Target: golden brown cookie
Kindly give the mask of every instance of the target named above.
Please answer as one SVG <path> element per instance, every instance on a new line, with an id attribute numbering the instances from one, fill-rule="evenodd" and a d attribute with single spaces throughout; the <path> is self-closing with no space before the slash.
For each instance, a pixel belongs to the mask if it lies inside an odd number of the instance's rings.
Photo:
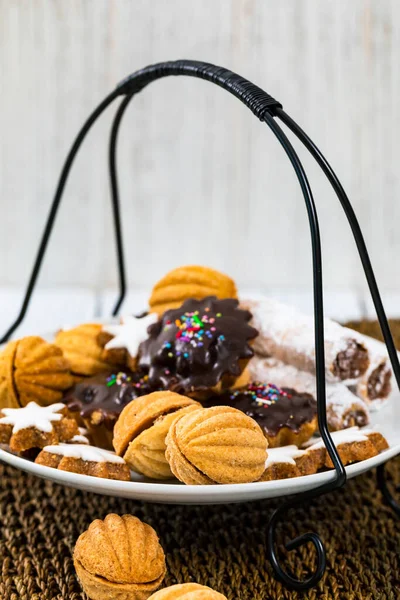
<path id="1" fill-rule="evenodd" d="M 375 430 L 367 428 L 352 427 L 347 429 L 342 430 L 331 433 L 332 440 L 336 446 L 339 455 L 344 465 L 365 460 L 377 455 L 381 452 L 389 447 L 387 441 L 381 433 Z M 333 468 L 333 464 L 322 439 L 322 437 L 311 444 L 312 440 L 306 445 L 308 452 L 317 455 L 320 467 Z"/>
<path id="2" fill-rule="evenodd" d="M 236 409 L 223 406 L 217 406 L 206 409 L 202 409 L 182 416 L 173 422 L 166 439 L 167 448 L 166 456 L 172 471 L 177 478 L 184 483 L 193 485 L 219 483 L 244 483 L 258 480 L 264 471 L 268 444 L 259 426 L 253 419 Z"/>
<path id="3" fill-rule="evenodd" d="M 17 408 L 20 406 L 16 390 L 14 384 L 14 379 L 13 375 L 14 367 L 14 360 L 18 342 L 13 341 L 8 343 L 4 350 L 0 354 L 0 408 Z"/>
<path id="4" fill-rule="evenodd" d="M 77 540 L 73 554 L 74 564 L 80 582 L 86 594 L 93 600 L 146 600 L 156 590 L 160 587 L 166 573 L 165 558 L 164 553 L 154 529 L 133 516 L 127 515 L 119 516 L 115 514 L 108 514 L 104 520 L 94 520 L 87 530 Z"/>
<path id="5" fill-rule="evenodd" d="M 177 268 L 167 273 L 153 288 L 149 301 L 150 310 L 161 315 L 167 310 L 178 307 L 187 299 L 195 299 L 200 300 L 210 295 L 215 296 L 220 299 L 231 298 L 237 298 L 237 290 L 234 281 L 226 275 L 208 267 L 192 265 Z"/>
<path id="6" fill-rule="evenodd" d="M 110 356 L 98 343 L 98 336 L 102 330 L 102 325 L 95 323 L 88 323 L 66 330 L 60 330 L 55 337 L 55 344 L 62 349 L 65 357 L 69 360 L 72 372 L 77 375 L 86 376 L 91 376 L 112 369 L 117 369 L 120 365 L 112 362 L 115 358 L 114 354 Z"/>
<path id="7" fill-rule="evenodd" d="M 5 408 L 0 411 L 0 443 L 8 444 L 12 451 L 20 453 L 69 440 L 80 433 L 76 421 L 68 416 L 68 411 L 64 404 L 57 403 L 45 408 L 31 401 L 27 406 L 19 408 Z"/>
<path id="8" fill-rule="evenodd" d="M 254 381 L 242 388 L 235 390 L 230 390 L 222 394 L 203 400 L 202 404 L 206 407 L 219 405 L 230 406 L 239 410 L 252 417 L 260 426 L 268 441 L 268 447 L 273 448 L 295 444 L 300 446 L 311 438 L 317 428 L 317 405 L 313 396 L 304 392 L 299 392 L 290 388 L 281 388 L 273 384 Z"/>
<path id="9" fill-rule="evenodd" d="M 149 598 L 149 600 L 223 600 L 227 600 L 225 596 L 206 586 L 195 583 L 186 583 L 171 586 L 158 591 Z"/>
<path id="10" fill-rule="evenodd" d="M 114 434 L 113 445 L 118 455 L 123 456 L 130 468 L 151 478 L 158 479 L 168 479 L 173 477 L 165 456 L 165 439 L 171 424 L 178 416 L 202 408 L 199 404 L 190 398 L 168 391 L 153 393 L 134 400 L 124 408 L 114 428 Z"/>
<path id="11" fill-rule="evenodd" d="M 119 364 L 128 366 L 130 370 L 135 370 L 137 365 L 137 358 L 140 344 L 147 339 L 148 335 L 147 331 L 150 325 L 154 325 L 158 319 L 157 314 L 145 314 L 138 317 L 133 315 L 122 317 L 120 324 L 113 324 L 103 325 L 101 332 L 97 335 L 97 342 L 103 348 L 109 360 L 113 359 Z"/>
<path id="12" fill-rule="evenodd" d="M 64 391 L 73 385 L 74 379 L 71 373 L 69 363 L 59 348 L 53 344 L 48 343 L 38 336 L 29 336 L 9 343 L 0 355 L 0 408 L 15 408 L 27 405 L 31 400 L 45 406 L 60 401 Z"/>
<path id="13" fill-rule="evenodd" d="M 317 454 L 308 452 L 308 451 L 299 449 L 296 445 L 290 445 L 277 448 L 268 448 L 268 457 L 265 466 L 265 470 L 259 481 L 269 481 L 297 477 L 303 475 L 309 475 L 317 472 L 320 465 L 320 461 Z"/>
<path id="14" fill-rule="evenodd" d="M 69 444 L 63 443 L 55 445 L 49 445 L 44 447 L 35 460 L 35 463 L 65 471 L 109 479 L 130 481 L 130 472 L 129 468 L 123 459 L 112 452 L 89 445 L 86 443 L 75 443 L 73 437 Z"/>

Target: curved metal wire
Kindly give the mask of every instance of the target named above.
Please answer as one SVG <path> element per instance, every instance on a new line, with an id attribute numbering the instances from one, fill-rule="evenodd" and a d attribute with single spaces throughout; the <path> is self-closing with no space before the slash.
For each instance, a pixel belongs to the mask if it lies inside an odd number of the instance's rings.
<path id="1" fill-rule="evenodd" d="M 351 228 L 357 247 L 368 284 L 382 332 L 387 348 L 393 370 L 399 390 L 400 390 L 400 363 L 381 298 L 362 232 L 356 215 L 348 197 L 336 174 L 320 150 L 309 137 L 293 119 L 278 107 L 275 111 L 276 116 L 293 132 L 309 151 L 325 174 L 332 186 L 343 208 Z M 383 495 L 398 516 L 400 515 L 400 508 L 398 502 L 393 498 L 385 480 L 385 469 L 383 464 L 378 470 L 377 483 Z"/>
<path id="2" fill-rule="evenodd" d="M 384 463 L 377 467 L 377 480 L 378 486 L 381 491 L 384 498 L 388 504 L 392 509 L 399 518 L 400 516 L 400 504 L 396 501 L 391 492 L 387 484 L 386 471 L 386 464 Z M 396 492 L 400 493 L 400 486 L 395 487 Z"/>
<path id="3" fill-rule="evenodd" d="M 100 105 L 96 108 L 85 122 L 75 139 L 64 163 L 59 179 L 56 190 L 39 247 L 25 293 L 20 311 L 16 319 L 0 340 L 0 344 L 6 342 L 23 320 L 27 311 L 39 274 L 48 243 L 54 224 L 57 213 L 62 196 L 72 165 L 82 143 L 91 127 L 97 119 L 110 104 L 120 95 L 120 91 L 116 89 L 104 99 Z"/>
<path id="4" fill-rule="evenodd" d="M 119 295 L 111 315 L 116 316 L 124 299 L 126 292 L 126 283 L 125 266 L 120 212 L 119 193 L 117 172 L 116 163 L 116 154 L 118 135 L 121 122 L 126 109 L 132 98 L 133 98 L 133 93 L 124 97 L 114 118 L 109 141 L 109 172 L 114 222 L 117 256 L 117 261 L 119 276 Z"/>
<path id="5" fill-rule="evenodd" d="M 272 115 L 266 113 L 264 119 L 281 144 L 293 166 L 302 190 L 308 213 L 312 243 L 314 294 L 314 310 L 316 373 L 318 423 L 320 433 L 335 468 L 335 479 L 317 489 L 301 495 L 294 500 L 289 501 L 283 504 L 275 510 L 268 525 L 267 542 L 267 552 L 271 563 L 279 579 L 289 587 L 300 591 L 315 586 L 323 576 L 326 564 L 324 545 L 318 535 L 314 533 L 306 533 L 285 545 L 288 550 L 297 548 L 308 542 L 313 543 L 317 553 L 317 567 L 314 573 L 305 580 L 301 581 L 281 568 L 275 546 L 276 529 L 277 523 L 282 514 L 307 500 L 331 491 L 345 484 L 346 480 L 346 472 L 344 468 L 328 430 L 326 416 L 325 360 L 324 339 L 322 264 L 321 245 L 317 213 L 311 190 L 303 167 L 292 145 Z"/>

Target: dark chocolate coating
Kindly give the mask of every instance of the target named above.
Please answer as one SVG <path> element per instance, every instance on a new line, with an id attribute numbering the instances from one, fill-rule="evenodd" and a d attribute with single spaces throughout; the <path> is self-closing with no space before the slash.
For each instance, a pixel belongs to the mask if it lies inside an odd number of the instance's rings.
<path id="1" fill-rule="evenodd" d="M 241 390 L 231 391 L 213 397 L 202 403 L 205 407 L 225 405 L 238 409 L 254 419 L 261 427 L 266 435 L 271 437 L 277 435 L 282 427 L 287 427 L 294 431 L 298 431 L 303 424 L 312 421 L 317 413 L 317 403 L 311 394 L 298 392 L 290 388 L 279 388 L 271 384 L 262 384 L 257 382 L 250 384 Z"/>
<path id="2" fill-rule="evenodd" d="M 338 353 L 333 365 L 333 374 L 341 380 L 351 379 L 356 378 L 365 373 L 369 365 L 369 359 L 368 352 L 365 347 L 352 338 L 348 340 L 347 348 L 343 351 Z"/>
<path id="3" fill-rule="evenodd" d="M 120 373 L 102 373 L 85 379 L 71 388 L 66 394 L 63 401 L 72 412 L 79 411 L 80 415 L 83 419 L 89 418 L 92 413 L 96 411 L 102 414 L 102 421 L 111 428 L 114 424 L 122 410 L 127 404 L 137 397 L 145 395 L 154 391 L 149 385 L 147 376 L 140 372 L 122 372 Z"/>
<path id="4" fill-rule="evenodd" d="M 256 330 L 248 324 L 252 316 L 249 311 L 240 309 L 236 299 L 218 299 L 213 295 L 200 300 L 190 299 L 185 301 L 180 308 L 166 311 L 160 320 L 148 328 L 149 338 L 139 346 L 138 366 L 149 374 L 150 385 L 183 393 L 191 391 L 209 389 L 215 386 L 225 374 L 237 376 L 241 373 L 243 366 L 239 364 L 239 360 L 251 358 L 253 352 L 248 342 L 259 334 Z"/>

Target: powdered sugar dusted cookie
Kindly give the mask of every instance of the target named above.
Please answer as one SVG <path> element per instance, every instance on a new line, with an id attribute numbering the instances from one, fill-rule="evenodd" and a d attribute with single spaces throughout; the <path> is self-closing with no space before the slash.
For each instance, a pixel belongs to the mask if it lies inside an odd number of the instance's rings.
<path id="1" fill-rule="evenodd" d="M 314 453 L 312 454 L 305 450 L 301 450 L 295 445 L 290 445 L 277 448 L 268 448 L 268 455 L 265 466 L 265 470 L 259 481 L 266 481 L 297 477 L 301 475 L 309 475 L 315 473 L 318 468 L 318 462 Z"/>
<path id="2" fill-rule="evenodd" d="M 125 363 L 133 370 L 136 365 L 136 360 L 140 344 L 147 339 L 148 335 L 147 330 L 149 326 L 155 324 L 158 319 L 157 314 L 152 313 L 142 317 L 128 316 L 122 318 L 120 324 L 104 325 L 98 337 L 98 342 L 110 355 L 115 357 L 119 363 Z"/>
<path id="3" fill-rule="evenodd" d="M 9 444 L 11 450 L 15 452 L 23 452 L 33 449 L 40 449 L 47 445 L 67 441 L 79 434 L 78 427 L 74 419 L 68 417 L 68 411 L 64 404 L 60 403 L 55 404 L 45 407 L 39 405 L 34 402 L 29 402 L 26 407 L 16 409 L 8 408 L 0 411 L 0 443 Z"/>
<path id="4" fill-rule="evenodd" d="M 352 427 L 347 429 L 335 432 L 331 434 L 334 443 L 338 451 L 340 457 L 344 465 L 368 459 L 378 454 L 389 447 L 387 442 L 383 435 L 375 429 Z M 333 468 L 333 464 L 323 442 L 322 437 L 314 441 L 310 440 L 306 445 L 308 452 L 316 454 L 321 467 Z"/>
<path id="5" fill-rule="evenodd" d="M 57 445 L 46 445 L 34 461 L 38 464 L 48 466 L 65 471 L 105 478 L 130 481 L 130 471 L 124 460 L 113 452 L 85 444 L 68 444 L 62 443 Z"/>

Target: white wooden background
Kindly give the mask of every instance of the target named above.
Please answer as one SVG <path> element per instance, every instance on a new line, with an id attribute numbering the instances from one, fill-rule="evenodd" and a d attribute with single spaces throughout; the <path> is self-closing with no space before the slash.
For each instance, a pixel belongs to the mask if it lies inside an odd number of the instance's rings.
<path id="1" fill-rule="evenodd" d="M 283 102 L 285 109 L 300 123 L 328 156 L 349 194 L 361 222 L 379 282 L 395 313 L 394 292 L 400 292 L 399 272 L 400 238 L 398 231 L 400 212 L 400 2 L 387 0 L 218 0 L 151 0 L 0 0 L 0 287 L 5 306 L 16 307 L 32 262 L 64 157 L 82 121 L 120 79 L 136 69 L 157 61 L 181 58 L 199 59 L 226 66 L 255 82 Z M 311 259 L 308 225 L 303 201 L 292 168 L 271 133 L 235 98 L 206 82 L 181 77 L 153 83 L 133 101 L 124 122 L 119 153 L 125 241 L 131 290 L 146 289 L 168 269 L 183 263 L 197 262 L 223 269 L 236 278 L 241 287 L 287 294 L 293 291 L 308 295 L 311 287 Z M 85 144 L 70 178 L 40 281 L 47 294 L 74 285 L 99 308 L 116 279 L 107 169 L 107 137 L 113 110 L 109 110 Z M 365 285 L 354 243 L 335 197 L 311 160 L 302 152 L 318 205 L 324 243 L 325 285 L 331 298 L 356 297 L 357 307 L 365 307 Z M 78 293 L 77 305 L 84 304 Z"/>

